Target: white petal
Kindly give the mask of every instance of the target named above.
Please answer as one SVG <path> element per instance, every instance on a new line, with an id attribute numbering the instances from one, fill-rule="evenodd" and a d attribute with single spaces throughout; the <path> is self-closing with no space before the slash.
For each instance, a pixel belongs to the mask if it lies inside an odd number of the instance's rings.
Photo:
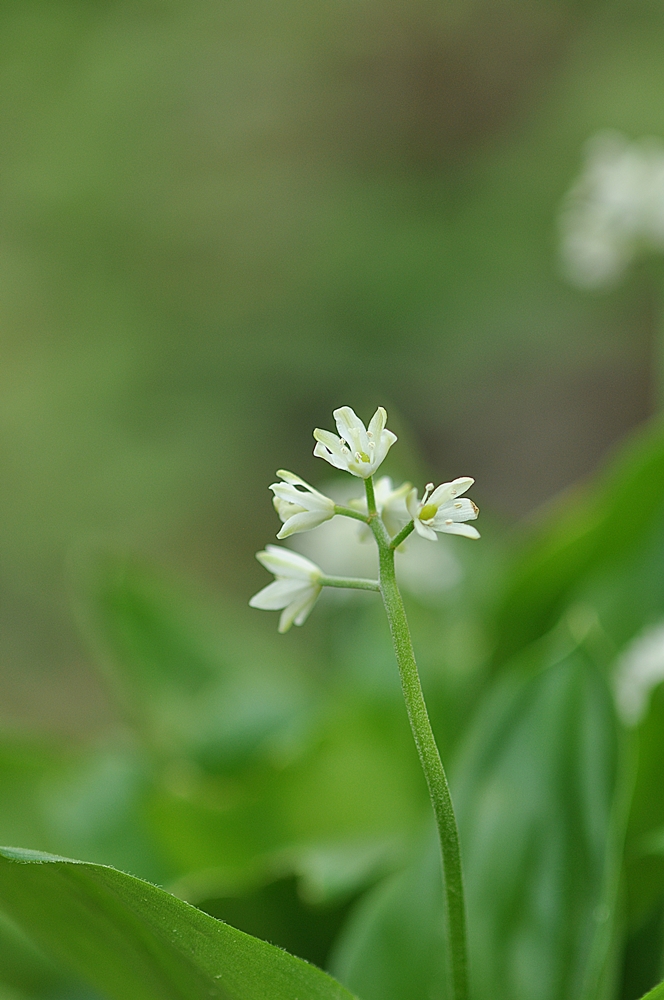
<path id="1" fill-rule="evenodd" d="M 437 536 L 435 531 L 430 527 L 426 525 L 415 516 L 414 521 L 415 530 L 423 537 L 432 541 L 438 541 Z"/>
<path id="2" fill-rule="evenodd" d="M 249 603 L 251 607 L 263 610 L 280 610 L 299 598 L 310 589 L 311 585 L 302 581 L 282 580 L 273 581 L 250 599 Z"/>
<path id="3" fill-rule="evenodd" d="M 321 457 L 337 468 L 348 471 L 348 459 L 350 456 L 343 452 L 340 439 L 335 435 L 330 432 L 315 428 L 313 435 L 317 442 L 313 453 L 315 457 Z"/>
<path id="4" fill-rule="evenodd" d="M 265 550 L 255 554 L 258 561 L 267 569 L 279 578 L 291 578 L 311 582 L 318 579 L 322 574 L 322 570 L 311 561 L 287 548 L 272 545 L 268 545 Z"/>
<path id="5" fill-rule="evenodd" d="M 357 439 L 361 441 L 366 435 L 366 429 L 364 424 L 350 406 L 344 406 L 333 411 L 333 415 L 340 437 L 347 441 L 349 444 Z"/>
<path id="6" fill-rule="evenodd" d="M 377 508 L 380 510 L 383 505 L 387 503 L 393 491 L 392 481 L 389 476 L 381 476 L 374 484 L 374 491 Z"/>
<path id="7" fill-rule="evenodd" d="M 480 534 L 474 526 L 463 523 L 454 523 L 437 527 L 436 531 L 464 536 L 469 538 L 476 539 L 480 537 Z"/>
<path id="8" fill-rule="evenodd" d="M 301 486 L 313 496 L 328 504 L 333 504 L 332 500 L 318 491 L 300 477 L 286 470 L 278 470 L 276 474 L 287 483 L 293 486 Z M 296 494 L 302 495 L 301 491 L 295 490 Z M 270 489 L 274 489 L 271 485 Z"/>
<path id="9" fill-rule="evenodd" d="M 366 479 L 372 476 L 377 467 L 374 463 L 370 462 L 369 463 L 361 461 L 352 460 L 348 462 L 347 471 L 359 478 Z"/>
<path id="10" fill-rule="evenodd" d="M 313 434 L 316 441 L 321 444 L 327 449 L 339 457 L 343 457 L 341 438 L 329 431 L 323 429 L 315 428 Z"/>
<path id="11" fill-rule="evenodd" d="M 433 527 L 438 530 L 440 524 L 444 524 L 448 520 L 455 522 L 460 522 L 477 519 L 479 512 L 475 504 L 467 497 L 462 499 L 449 501 L 440 506 L 433 520 Z"/>
<path id="12" fill-rule="evenodd" d="M 303 594 L 300 599 L 293 601 L 289 606 L 285 608 L 280 617 L 278 629 L 279 633 L 284 633 L 288 631 L 293 624 L 301 625 L 304 621 L 312 609 L 318 597 L 321 588 L 317 587 L 307 588 L 306 594 Z"/>
<path id="13" fill-rule="evenodd" d="M 293 485 L 283 484 L 274 484 L 269 487 L 273 492 L 275 496 L 280 498 L 288 503 L 296 505 L 305 510 L 327 511 L 331 517 L 334 512 L 334 501 L 317 492 L 311 493 L 296 489 Z"/>
<path id="14" fill-rule="evenodd" d="M 419 510 L 418 493 L 417 489 L 413 488 L 408 494 L 406 498 L 406 505 L 408 512 L 413 520 L 415 521 L 416 528 L 418 524 L 418 514 Z"/>
<path id="15" fill-rule="evenodd" d="M 295 514 L 303 512 L 305 508 L 300 505 L 282 499 L 276 496 L 273 496 L 273 506 L 283 523 Z"/>
<path id="16" fill-rule="evenodd" d="M 283 470 L 279 469 L 276 474 L 287 483 L 304 486 L 307 490 L 313 490 L 313 488 L 300 477 L 293 473 L 287 470 Z"/>
<path id="17" fill-rule="evenodd" d="M 387 411 L 382 407 L 378 407 L 369 424 L 368 429 L 377 441 L 377 439 L 383 431 L 385 427 L 387 419 Z"/>
<path id="18" fill-rule="evenodd" d="M 347 466 L 347 470 L 358 478 L 367 479 L 372 476 L 377 466 L 373 463 L 368 463 L 360 461 L 350 461 Z"/>
<path id="19" fill-rule="evenodd" d="M 442 484 L 435 489 L 429 498 L 427 502 L 441 505 L 449 500 L 461 495 L 469 489 L 474 484 L 474 479 L 467 477 L 462 477 L 450 482 Z"/>
<path id="20" fill-rule="evenodd" d="M 276 538 L 283 539 L 293 534 L 313 529 L 317 527 L 334 516 L 334 511 L 304 511 L 295 513 L 286 520 Z"/>
<path id="21" fill-rule="evenodd" d="M 315 604 L 322 588 L 316 588 L 311 594 L 308 600 L 301 602 L 294 619 L 294 624 L 297 626 L 301 626 L 309 615 Z"/>
<path id="22" fill-rule="evenodd" d="M 397 438 L 395 434 L 388 430 L 383 430 L 377 439 L 372 464 L 374 471 L 382 464 L 391 446 L 396 442 Z"/>

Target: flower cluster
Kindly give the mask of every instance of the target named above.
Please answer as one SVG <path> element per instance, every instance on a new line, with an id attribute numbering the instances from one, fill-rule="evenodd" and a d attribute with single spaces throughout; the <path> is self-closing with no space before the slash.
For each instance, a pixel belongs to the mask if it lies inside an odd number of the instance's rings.
<path id="1" fill-rule="evenodd" d="M 562 241 L 561 248 L 564 267 L 569 279 L 581 287 L 596 288 L 609 285 L 617 280 L 640 251 L 664 251 L 664 143 L 654 137 L 631 142 L 618 132 L 601 132 L 588 142 L 582 172 L 565 198 L 560 220 Z"/>
<path id="2" fill-rule="evenodd" d="M 281 539 L 316 528 L 337 515 L 355 518 L 361 522 L 361 535 L 368 538 L 373 533 L 392 549 L 402 546 L 409 533 L 415 531 L 424 538 L 436 541 L 438 533 L 458 534 L 470 538 L 479 538 L 477 530 L 467 522 L 477 518 L 479 510 L 469 498 L 461 498 L 474 482 L 471 478 L 463 477 L 436 487 L 428 483 L 421 501 L 416 490 L 407 482 L 395 488 L 390 478 L 384 475 L 373 484 L 373 477 L 396 440 L 396 435 L 386 428 L 387 412 L 380 406 L 367 427 L 349 406 L 345 406 L 333 411 L 338 435 L 318 428 L 314 430 L 315 446 L 314 455 L 366 482 L 366 496 L 349 502 L 348 506 L 340 506 L 293 473 L 282 469 L 277 472 L 280 481 L 271 485 L 274 506 L 283 524 L 277 536 Z M 257 558 L 276 578 L 251 599 L 250 606 L 266 610 L 282 610 L 278 630 L 285 633 L 293 624 L 301 625 L 308 616 L 324 585 L 378 589 L 375 581 L 345 580 L 326 576 L 321 569 L 308 559 L 287 549 L 267 545 L 266 550 L 258 553 Z"/>

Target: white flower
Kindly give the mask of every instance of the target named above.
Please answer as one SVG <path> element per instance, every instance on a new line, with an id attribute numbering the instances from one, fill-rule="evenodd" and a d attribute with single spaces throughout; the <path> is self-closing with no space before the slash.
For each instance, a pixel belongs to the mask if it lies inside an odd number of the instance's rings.
<path id="1" fill-rule="evenodd" d="M 331 432 L 316 428 L 313 433 L 317 442 L 313 455 L 323 458 L 335 467 L 341 469 L 361 478 L 366 479 L 373 475 L 385 458 L 389 449 L 397 439 L 395 434 L 385 428 L 387 413 L 383 407 L 378 408 L 367 428 L 350 407 L 346 406 L 332 411 L 340 437 Z"/>
<path id="2" fill-rule="evenodd" d="M 610 284 L 619 278 L 640 250 L 664 251 L 664 144 L 656 138 L 646 138 L 631 142 L 619 132 L 602 132 L 591 138 L 586 147 L 586 158 L 581 174 L 566 197 L 560 219 L 562 241 L 561 250 L 566 272 L 573 282 L 582 287 L 600 287 Z"/>
<path id="3" fill-rule="evenodd" d="M 249 602 L 251 607 L 266 610 L 283 610 L 280 617 L 278 631 L 283 633 L 289 630 L 292 625 L 302 625 L 311 611 L 323 587 L 319 582 L 323 574 L 319 567 L 304 557 L 290 550 L 272 545 L 267 545 L 266 550 L 256 553 L 257 560 L 275 576 L 275 580 L 253 596 Z"/>
<path id="4" fill-rule="evenodd" d="M 286 470 L 278 470 L 277 475 L 285 482 L 272 484 L 269 488 L 274 492 L 273 504 L 278 514 L 284 524 L 277 536 L 280 540 L 296 533 L 313 529 L 334 516 L 335 510 L 334 501 L 320 493 L 298 476 Z"/>
<path id="5" fill-rule="evenodd" d="M 412 487 L 412 483 L 406 482 L 396 489 L 393 487 L 391 477 L 383 476 L 375 482 L 374 491 L 377 512 L 381 517 L 390 536 L 394 536 L 411 519 L 406 506 L 406 498 Z M 367 515 L 368 509 L 366 496 L 349 501 L 349 506 Z M 362 540 L 369 540 L 372 536 L 371 529 L 366 525 L 360 525 L 360 536 Z"/>
<path id="6" fill-rule="evenodd" d="M 408 495 L 406 502 L 408 510 L 413 520 L 416 531 L 423 537 L 436 541 L 436 532 L 442 532 L 456 534 L 471 538 L 480 538 L 479 533 L 473 526 L 460 523 L 477 518 L 479 511 L 475 504 L 467 498 L 458 499 L 474 482 L 473 478 L 464 477 L 443 484 L 434 489 L 432 484 L 428 484 L 422 500 L 418 501 L 417 489 L 413 489 Z"/>

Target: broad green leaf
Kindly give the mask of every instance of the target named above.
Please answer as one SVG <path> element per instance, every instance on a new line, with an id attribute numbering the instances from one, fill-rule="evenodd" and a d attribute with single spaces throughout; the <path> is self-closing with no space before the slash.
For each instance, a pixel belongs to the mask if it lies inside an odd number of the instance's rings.
<path id="1" fill-rule="evenodd" d="M 642 543 L 662 516 L 664 505 L 664 432 L 660 423 L 656 422 L 646 427 L 625 445 L 594 480 L 569 492 L 540 520 L 516 561 L 508 579 L 496 622 L 498 642 L 495 658 L 497 663 L 503 663 L 524 646 L 547 632 L 559 618 L 584 575 L 606 568 Z M 638 517 L 626 516 L 638 497 Z"/>
<path id="2" fill-rule="evenodd" d="M 351 1000 L 351 994 L 327 974 L 273 946 L 226 925 L 151 884 L 111 868 L 13 848 L 0 849 L 0 906 L 46 952 L 65 964 L 104 995 L 115 1000 L 267 1000 Z"/>
<path id="3" fill-rule="evenodd" d="M 612 704 L 601 676 L 578 649 L 531 677 L 504 677 L 480 713 L 452 784 L 459 817 L 468 905 L 472 976 L 475 1000 L 574 1000 L 599 995 L 600 983 L 611 979 L 608 957 L 621 848 L 620 823 L 616 831 L 612 815 L 616 783 L 617 741 Z M 378 888 L 363 902 L 340 942 L 333 968 L 342 981 L 366 1000 L 442 1000 L 447 997 L 441 945 L 443 926 L 437 844 L 434 837 L 407 873 Z"/>
<path id="4" fill-rule="evenodd" d="M 61 987 L 63 978 L 60 970 L 44 957 L 21 929 L 16 926 L 4 913 L 0 913 L 0 1000 L 3 996 L 2 987 L 33 993 L 39 993 Z"/>
<path id="5" fill-rule="evenodd" d="M 335 975 L 364 1000 L 442 1000 L 446 999 L 445 943 L 439 851 L 437 838 L 431 834 L 416 860 L 406 870 L 384 880 L 363 899 L 352 915 L 332 956 L 331 967 Z"/>

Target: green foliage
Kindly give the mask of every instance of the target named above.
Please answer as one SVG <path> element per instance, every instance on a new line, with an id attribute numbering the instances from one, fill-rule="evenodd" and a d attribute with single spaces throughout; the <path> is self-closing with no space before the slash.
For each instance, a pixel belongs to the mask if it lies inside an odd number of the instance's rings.
<path id="1" fill-rule="evenodd" d="M 264 1000 L 267 996 L 279 1000 L 352 1000 L 350 993 L 323 972 L 277 948 L 249 936 L 193 908 L 160 889 L 110 868 L 82 863 L 30 851 L 3 849 L 0 855 L 0 897 L 3 907 L 49 952 L 59 958 L 110 998 L 140 1000 Z"/>
<path id="2" fill-rule="evenodd" d="M 565 610 L 575 599 L 590 576 L 610 573 L 616 564 L 640 552 L 644 543 L 662 523 L 664 504 L 664 433 L 659 420 L 643 430 L 593 481 L 582 484 L 556 504 L 527 540 L 504 584 L 504 592 L 499 604 L 496 625 L 495 662 L 502 663 L 553 627 Z M 638 517 L 625 516 L 634 497 L 638 497 Z"/>
<path id="3" fill-rule="evenodd" d="M 74 751 L 5 741 L 1 748 L 0 787 L 12 808 L 0 817 L 0 835 L 55 853 L 77 853 L 87 861 L 28 864 L 6 855 L 0 867 L 0 901 L 10 923 L 0 926 L 0 982 L 31 1000 L 44 1000 L 55 989 L 79 990 L 52 957 L 109 997 L 128 995 L 120 980 L 101 978 L 102 956 L 123 952 L 129 965 L 158 937 L 156 966 L 141 966 L 139 996 L 170 995 L 156 976 L 171 975 L 176 985 L 187 980 L 185 957 L 149 923 L 150 912 L 175 914 L 179 935 L 200 925 L 250 945 L 258 968 L 275 951 L 219 922 L 219 918 L 324 965 L 363 1000 L 447 1000 L 440 865 L 436 843 L 421 831 L 429 809 L 389 653 L 372 607 L 329 607 L 331 641 L 292 656 L 222 606 L 215 607 L 139 563 L 106 554 L 87 563 L 77 593 L 78 615 L 123 708 L 125 723 L 105 744 Z M 635 735 L 628 738 L 616 721 L 609 690 L 616 658 L 634 636 L 664 615 L 664 493 L 661 432 L 655 426 L 629 445 L 595 484 L 561 502 L 504 564 L 490 556 L 490 579 L 468 562 L 462 612 L 457 597 L 439 608 L 412 605 L 417 647 L 421 642 L 426 691 L 439 729 L 456 712 L 450 732 L 441 732 L 453 761 L 452 790 L 458 808 L 468 901 L 473 984 L 476 1000 L 633 1000 L 656 978 L 661 959 L 658 917 L 664 898 L 664 797 L 660 777 L 664 754 L 663 689 L 657 689 Z M 67 929 L 78 913 L 72 900 L 54 921 L 57 899 L 93 891 L 86 931 L 100 953 L 87 966 Z M 474 649 L 495 628 L 499 651 L 486 671 L 459 642 L 466 635 Z M 171 887 L 175 896 L 95 863 L 110 863 Z M 640 518 L 624 520 L 621 511 L 631 495 L 643 495 Z M 440 629 L 461 620 L 456 647 L 440 644 Z M 120 921 L 121 939 L 99 930 L 109 919 Z M 349 628 L 347 641 L 339 638 L 341 615 Z M 117 956 L 107 966 L 115 976 L 123 966 Z M 469 675 L 454 674 L 455 654 Z"/>
<path id="4" fill-rule="evenodd" d="M 494 690 L 479 713 L 458 767 L 453 785 L 461 830 L 475 998 L 523 1000 L 567 1000 L 604 996 L 598 991 L 609 959 L 620 858 L 620 829 L 617 844 L 609 838 L 616 787 L 617 743 L 610 698 L 601 677 L 580 651 L 571 652 L 530 678 L 509 676 Z M 364 901 L 343 938 L 333 966 L 339 978 L 366 1000 L 408 1000 L 430 996 L 446 998 L 438 845 L 430 839 L 410 869 Z"/>

